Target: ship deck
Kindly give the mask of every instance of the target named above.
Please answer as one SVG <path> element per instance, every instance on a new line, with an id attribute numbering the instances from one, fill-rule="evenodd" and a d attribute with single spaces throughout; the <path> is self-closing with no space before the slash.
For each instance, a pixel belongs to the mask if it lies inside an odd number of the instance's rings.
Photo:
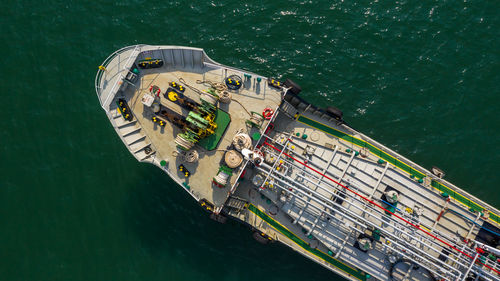
<path id="1" fill-rule="evenodd" d="M 498 210 L 334 118 L 326 111 L 308 103 L 294 95 L 286 94 L 268 85 L 266 77 L 221 65 L 213 61 L 200 49 L 180 47 L 141 45 L 122 49 L 106 60 L 106 70 L 100 71 L 95 83 L 100 101 L 118 135 L 137 160 L 154 164 L 162 169 L 196 200 L 212 204 L 214 212 L 240 220 L 270 239 L 279 241 L 307 257 L 351 280 L 365 280 L 373 277 L 380 280 L 465 280 L 471 276 L 476 279 L 498 280 L 499 261 L 478 254 L 476 240 L 490 245 L 500 228 Z M 193 149 L 199 153 L 199 160 L 194 163 L 187 162 L 173 141 L 181 130 L 169 122 L 163 128 L 152 122 L 153 113 L 150 107 L 143 105 L 142 98 L 152 85 L 158 86 L 163 94 L 171 82 L 182 82 L 187 88 L 184 94 L 195 101 L 199 100 L 199 92 L 208 89 L 209 85 L 198 81 L 224 82 L 225 78 L 234 74 L 244 78 L 244 85 L 240 90 L 232 91 L 232 100 L 229 104 L 219 103 L 219 109 L 229 114 L 231 120 L 215 150 L 207 150 L 197 144 Z M 221 188 L 213 185 L 212 180 L 224 163 L 223 154 L 232 147 L 233 137 L 240 132 L 255 136 L 251 146 L 265 157 L 261 164 L 245 160 L 240 167 L 234 169 L 228 183 Z M 124 80 L 133 64 L 148 57 L 161 58 L 166 64 L 160 68 L 141 70 L 136 82 L 128 82 Z M 276 109 L 276 113 L 258 129 L 247 125 L 250 111 L 262 112 L 264 108 Z M 115 105 L 118 99 L 126 99 L 135 118 L 131 121 L 124 120 Z M 160 95 L 159 103 L 184 117 L 188 114 L 186 110 Z M 387 196 L 398 193 L 397 203 L 391 203 Z M 181 164 L 191 173 L 188 177 L 178 169 Z"/>
<path id="2" fill-rule="evenodd" d="M 335 258 L 357 266 L 357 272 L 327 260 L 325 266 L 334 266 L 359 279 L 360 271 L 381 280 L 388 280 L 397 275 L 413 280 L 429 280 L 436 277 L 452 280 L 459 280 L 472 271 L 481 272 L 480 266 L 473 265 L 477 257 L 476 250 L 463 241 L 474 240 L 480 232 L 482 223 L 497 223 L 498 217 L 491 206 L 485 207 L 470 195 L 459 194 L 440 179 L 402 157 L 395 156 L 390 150 L 379 146 L 367 137 L 332 119 L 316 109 L 300 110 L 285 102 L 275 123 L 275 130 L 261 143 L 264 153 L 273 155 L 274 160 L 253 168 L 248 180 L 238 186 L 236 196 L 248 199 L 253 205 L 240 219 L 248 222 L 257 219 L 278 221 L 283 225 L 264 229 L 267 235 L 278 238 L 283 235 L 310 253 L 324 265 L 325 259 L 321 253 L 327 251 Z M 394 272 L 394 266 L 387 262 L 391 255 L 397 260 L 411 261 L 428 270 L 414 270 L 406 264 L 396 266 L 400 273 Z M 498 263 L 484 260 L 483 269 L 489 273 L 488 278 L 497 278 Z M 366 252 L 361 249 L 357 239 L 368 237 L 373 241 L 373 247 Z M 396 190 L 400 196 L 396 204 L 388 203 L 384 193 L 390 190 Z M 259 173 L 264 178 L 262 186 L 255 186 L 249 179 Z M 323 251 L 316 253 L 306 245 L 322 245 Z M 260 203 L 255 190 L 266 198 Z M 486 208 L 492 211 L 488 216 L 483 216 Z"/>
<path id="3" fill-rule="evenodd" d="M 234 74 L 243 77 L 246 72 L 225 68 L 213 63 L 207 62 L 203 64 L 195 63 L 194 53 L 190 64 L 186 56 L 182 53 L 185 62 L 177 62 L 173 59 L 167 61 L 166 65 L 160 68 L 148 69 L 142 69 L 138 81 L 133 85 L 128 85 L 125 89 L 115 96 L 110 105 L 112 121 L 128 147 L 138 160 L 150 161 L 158 163 L 163 160 L 169 162 L 164 168 L 173 179 L 182 186 L 197 200 L 204 199 L 221 209 L 229 194 L 229 190 L 237 179 L 238 171 L 234 172 L 228 184 L 222 188 L 213 187 L 212 179 L 217 173 L 225 151 L 230 147 L 234 136 L 238 132 L 244 132 L 250 135 L 258 131 L 244 122 L 249 119 L 249 111 L 262 112 L 265 107 L 277 108 L 281 101 L 281 95 L 279 91 L 267 85 L 265 78 L 259 82 L 256 75 L 244 80 L 244 86 L 237 91 L 232 91 L 232 101 L 227 104 L 219 103 L 219 109 L 229 114 L 231 120 L 216 148 L 212 150 L 206 150 L 200 145 L 196 145 L 194 149 L 199 153 L 199 160 L 195 163 L 188 163 L 180 156 L 172 155 L 178 152 L 174 139 L 182 131 L 168 121 L 164 128 L 150 120 L 156 114 L 141 102 L 143 95 L 149 93 L 149 88 L 154 85 L 159 87 L 162 92 L 159 99 L 162 105 L 185 117 L 190 112 L 162 96 L 172 82 L 181 83 L 195 88 L 200 91 L 209 90 L 209 85 L 200 81 L 222 82 L 227 77 Z M 115 102 L 123 97 L 128 103 L 135 117 L 134 122 L 124 122 L 116 108 Z M 172 59 L 177 55 L 171 50 L 160 55 L 152 51 L 140 53 L 135 61 L 142 60 L 147 57 L 163 57 L 171 55 Z M 185 96 L 199 102 L 199 94 L 191 88 L 186 87 Z M 137 155 L 137 151 L 141 152 L 147 145 L 155 149 L 149 158 L 144 154 Z M 190 172 L 189 178 L 185 176 L 185 172 L 178 169 L 181 164 Z"/>

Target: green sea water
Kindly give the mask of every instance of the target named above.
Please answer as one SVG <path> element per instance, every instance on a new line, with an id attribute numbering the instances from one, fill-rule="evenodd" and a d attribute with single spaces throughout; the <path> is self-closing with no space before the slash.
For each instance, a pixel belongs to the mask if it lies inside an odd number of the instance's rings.
<path id="1" fill-rule="evenodd" d="M 2 52 L 0 85 L 0 280 L 337 280 L 341 278 L 279 244 L 263 246 L 253 241 L 249 230 L 234 223 L 222 225 L 210 220 L 191 198 L 158 169 L 150 165 L 137 163 L 122 144 L 99 105 L 94 88 L 96 69 L 109 54 L 124 46 L 142 43 L 201 47 L 216 61 L 265 75 L 293 79 L 303 87 L 302 97 L 319 106 L 333 105 L 342 109 L 349 124 L 425 167 L 436 165 L 447 172 L 447 179 L 496 207 L 500 207 L 500 149 L 500 2 L 496 1 L 188 1 L 6 1 L 0 3 L 0 48 Z"/>

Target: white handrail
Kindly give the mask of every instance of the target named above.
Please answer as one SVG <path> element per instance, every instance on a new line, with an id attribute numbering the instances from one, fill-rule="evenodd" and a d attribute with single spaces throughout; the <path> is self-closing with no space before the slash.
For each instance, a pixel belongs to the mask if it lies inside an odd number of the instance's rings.
<path id="1" fill-rule="evenodd" d="M 130 56 L 127 59 L 125 66 L 129 64 L 130 60 L 134 57 L 134 59 L 143 45 L 135 45 L 131 46 L 128 46 L 120 49 L 116 51 L 106 58 L 104 62 L 100 65 L 106 68 L 113 59 L 118 55 L 132 48 L 134 48 L 134 50 Z M 101 86 L 102 80 L 102 78 L 106 70 L 100 68 L 97 72 L 95 80 L 95 87 L 96 93 L 102 106 L 104 104 L 101 99 L 102 94 L 103 94 Z M 116 73 L 120 73 L 124 69 L 119 69 Z"/>
<path id="2" fill-rule="evenodd" d="M 109 111 L 105 108 L 105 104 L 106 106 L 108 102 L 111 97 L 113 97 L 115 96 L 110 93 L 113 93 L 118 84 L 119 85 L 121 86 L 123 83 L 123 79 L 124 79 L 123 75 L 120 74 L 117 80 L 109 92 L 109 93 L 106 98 L 106 99 L 101 105 L 102 108 L 107 112 Z"/>

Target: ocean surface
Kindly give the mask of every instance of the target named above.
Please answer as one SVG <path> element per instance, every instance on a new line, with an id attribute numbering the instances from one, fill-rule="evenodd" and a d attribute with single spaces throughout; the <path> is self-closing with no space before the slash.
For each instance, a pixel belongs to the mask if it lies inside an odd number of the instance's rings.
<path id="1" fill-rule="evenodd" d="M 447 173 L 447 179 L 496 207 L 500 207 L 500 1 L 494 1 L 189 1 L 6 1 L 0 3 L 0 48 L 2 52 L 0 81 L 0 281 L 25 280 L 218 280 L 343 280 L 334 274 L 277 243 L 264 246 L 253 241 L 249 230 L 235 223 L 219 224 L 209 219 L 194 201 L 157 168 L 136 162 L 119 139 L 99 105 L 94 88 L 96 69 L 108 55 L 122 47 L 139 43 L 202 47 L 216 61 L 265 75 L 294 79 L 303 89 L 302 96 L 316 105 L 339 107 L 350 125 L 425 167 L 438 166 Z"/>

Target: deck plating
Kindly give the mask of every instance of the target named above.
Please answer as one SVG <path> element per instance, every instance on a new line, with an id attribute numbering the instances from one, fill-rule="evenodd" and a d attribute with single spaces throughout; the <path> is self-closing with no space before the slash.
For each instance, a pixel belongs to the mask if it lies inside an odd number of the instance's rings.
<path id="1" fill-rule="evenodd" d="M 136 45 L 119 50 L 106 59 L 96 76 L 96 89 L 100 103 L 121 139 L 137 160 L 154 164 L 162 169 L 194 198 L 218 221 L 223 221 L 222 216 L 234 218 L 248 225 L 268 240 L 278 240 L 305 256 L 351 280 L 365 280 L 371 278 L 386 280 L 499 280 L 499 211 L 441 178 L 444 172 L 437 176 L 345 124 L 342 119 L 342 112 L 335 108 L 322 109 L 308 103 L 297 95 L 302 89 L 291 80 L 280 81 L 216 63 L 200 49 L 185 47 Z M 198 138 L 218 135 L 218 140 L 207 145 L 186 146 L 188 152 L 177 149 L 174 139 L 188 125 L 191 131 L 208 130 Z M 153 85 L 166 91 L 151 103 L 138 102 Z M 245 160 L 226 165 L 224 156 L 227 150 L 234 157 L 241 155 Z M 235 147 L 233 140 L 237 135 L 248 143 L 245 148 Z M 117 109 L 117 101 L 127 105 L 127 116 Z M 223 114 L 227 115 L 223 131 L 217 131 L 223 122 Z"/>

